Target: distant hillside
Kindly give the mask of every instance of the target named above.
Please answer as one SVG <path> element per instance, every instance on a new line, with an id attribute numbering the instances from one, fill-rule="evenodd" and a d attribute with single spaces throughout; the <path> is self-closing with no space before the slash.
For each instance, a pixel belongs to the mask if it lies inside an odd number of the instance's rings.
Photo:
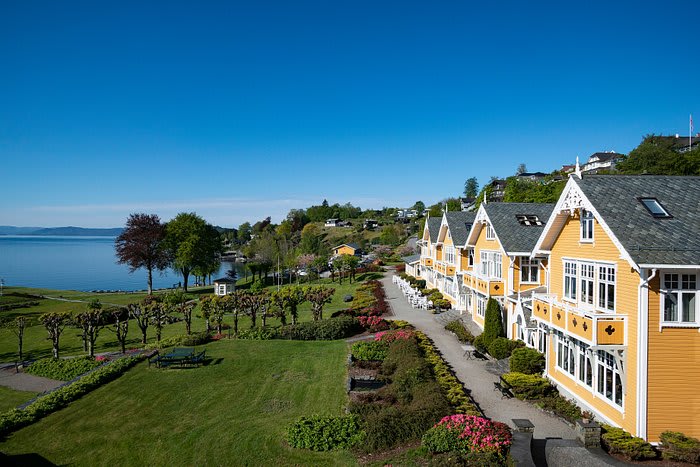
<path id="1" fill-rule="evenodd" d="M 117 236 L 122 232 L 123 228 L 84 228 L 71 226 L 50 228 L 29 227 L 0 226 L 0 235 L 26 235 L 49 236 Z"/>

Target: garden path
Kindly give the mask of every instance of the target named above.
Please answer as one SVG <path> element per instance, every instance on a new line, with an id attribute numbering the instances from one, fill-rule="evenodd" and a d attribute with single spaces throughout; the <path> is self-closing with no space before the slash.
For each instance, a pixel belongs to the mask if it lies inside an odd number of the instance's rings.
<path id="1" fill-rule="evenodd" d="M 23 391 L 27 391 L 41 393 L 51 390 L 63 384 L 63 381 L 58 381 L 21 372 L 16 371 L 14 364 L 0 366 L 0 385 L 16 390 Z"/>
<path id="2" fill-rule="evenodd" d="M 494 390 L 494 383 L 500 378 L 492 372 L 488 371 L 489 360 L 468 359 L 463 356 L 463 351 L 459 342 L 452 333 L 444 329 L 444 324 L 435 320 L 435 315 L 426 310 L 414 309 L 405 299 L 398 286 L 392 283 L 391 274 L 387 274 L 381 281 L 385 288 L 387 299 L 396 318 L 407 321 L 423 332 L 432 340 L 447 362 L 451 365 L 460 381 L 470 390 L 472 396 L 487 417 L 507 424 L 514 428 L 512 419 L 529 419 L 534 425 L 534 439 L 554 438 L 575 439 L 576 434 L 573 428 L 558 418 L 543 411 L 531 404 L 514 398 L 502 400 L 500 392 Z"/>

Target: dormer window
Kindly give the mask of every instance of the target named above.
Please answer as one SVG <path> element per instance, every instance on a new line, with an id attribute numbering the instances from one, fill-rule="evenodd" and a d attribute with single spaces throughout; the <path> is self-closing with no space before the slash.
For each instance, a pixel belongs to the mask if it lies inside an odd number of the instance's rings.
<path id="1" fill-rule="evenodd" d="M 495 240 L 496 236 L 495 235 L 495 231 L 491 225 L 489 224 L 487 224 L 486 231 L 486 239 L 489 240 Z"/>
<path id="2" fill-rule="evenodd" d="M 644 206 L 648 211 L 654 218 L 673 218 L 670 214 L 660 203 L 657 198 L 637 198 Z"/>

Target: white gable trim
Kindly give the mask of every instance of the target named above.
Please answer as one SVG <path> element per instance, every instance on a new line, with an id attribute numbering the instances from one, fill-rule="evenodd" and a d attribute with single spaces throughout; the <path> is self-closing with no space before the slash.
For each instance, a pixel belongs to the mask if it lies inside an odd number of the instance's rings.
<path id="1" fill-rule="evenodd" d="M 594 206 L 586 196 L 576 182 L 576 177 L 570 177 L 546 224 L 544 229 L 537 242 L 533 250 L 532 256 L 551 251 L 552 244 L 544 244 L 550 233 L 555 233 L 553 229 L 562 227 L 555 227 L 557 218 L 564 212 L 568 211 L 571 217 L 577 209 L 584 209 L 591 212 L 620 253 L 620 257 L 628 262 L 635 271 L 640 272 L 640 267 L 634 261 Z"/>
<path id="2" fill-rule="evenodd" d="M 492 225 L 483 203 L 479 208 L 474 222 L 467 238 L 466 246 L 471 247 L 475 247 L 476 242 L 481 231 L 485 223 Z M 500 250 L 503 254 L 507 254 L 503 247 L 497 232 L 494 227 L 495 238 L 498 244 Z"/>

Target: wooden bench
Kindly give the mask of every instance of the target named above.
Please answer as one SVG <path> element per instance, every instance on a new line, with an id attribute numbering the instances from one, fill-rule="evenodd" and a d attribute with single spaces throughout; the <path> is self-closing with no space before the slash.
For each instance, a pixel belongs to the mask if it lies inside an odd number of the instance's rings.
<path id="1" fill-rule="evenodd" d="M 500 398 L 510 398 L 514 397 L 513 393 L 512 393 L 510 384 L 501 377 L 500 376 L 500 380 L 493 383 L 494 385 L 494 390 L 499 390 L 503 396 Z"/>

